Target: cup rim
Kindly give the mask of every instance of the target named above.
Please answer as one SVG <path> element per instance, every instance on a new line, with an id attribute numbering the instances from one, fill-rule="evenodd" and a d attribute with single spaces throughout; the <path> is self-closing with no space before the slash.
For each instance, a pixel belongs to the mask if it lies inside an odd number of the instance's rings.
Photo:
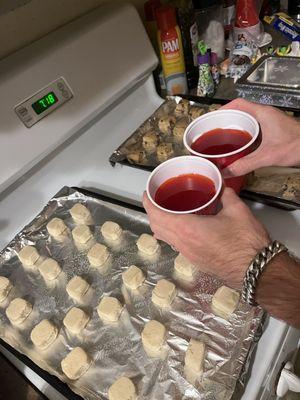
<path id="1" fill-rule="evenodd" d="M 148 197 L 152 204 L 161 210 L 172 214 L 179 215 L 184 215 L 197 213 L 211 205 L 218 197 L 222 191 L 223 183 L 223 178 L 221 173 L 217 166 L 210 161 L 202 157 L 194 156 L 178 156 L 180 157 L 175 157 L 164 162 L 157 166 L 151 173 L 148 178 L 146 186 L 146 192 Z M 149 189 L 150 183 L 156 173 L 167 164 L 175 162 L 179 160 L 179 158 L 182 162 L 185 158 L 185 160 L 189 160 L 200 161 L 210 165 L 216 172 L 219 179 L 219 184 L 217 188 L 216 187 L 216 192 L 214 196 L 204 205 L 191 210 L 179 211 L 170 210 L 161 206 L 157 203 L 155 201 L 152 197 Z M 179 176 L 184 174 L 177 174 L 179 175 L 174 175 L 174 177 Z"/>
<path id="2" fill-rule="evenodd" d="M 218 158 L 229 157 L 242 152 L 255 143 L 259 135 L 260 131 L 260 127 L 258 122 L 253 116 L 246 112 L 238 110 L 232 109 L 226 109 L 222 110 L 217 110 L 203 115 L 197 118 L 188 125 L 184 133 L 183 139 L 184 147 L 192 154 L 204 158 L 210 158 L 214 159 Z M 255 133 L 250 142 L 238 149 L 228 153 L 224 153 L 216 155 L 212 155 L 198 152 L 192 149 L 187 142 L 187 137 L 190 131 L 199 121 L 214 115 L 221 113 L 232 113 L 232 111 L 238 114 L 243 115 L 250 119 L 254 123 L 255 127 Z"/>

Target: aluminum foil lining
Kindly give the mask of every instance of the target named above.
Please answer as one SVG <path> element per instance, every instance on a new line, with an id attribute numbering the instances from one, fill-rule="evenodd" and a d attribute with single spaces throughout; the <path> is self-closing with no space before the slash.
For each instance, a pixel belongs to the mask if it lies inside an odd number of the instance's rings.
<path id="1" fill-rule="evenodd" d="M 120 162 L 127 162 L 134 165 L 146 167 L 152 169 L 162 162 L 174 157 L 189 154 L 183 144 L 183 135 L 186 128 L 195 118 L 210 111 L 220 108 L 221 104 L 200 104 L 184 99 L 179 96 L 169 96 L 161 106 L 121 145 L 114 152 L 110 157 L 109 161 L 114 164 Z M 154 132 L 157 137 L 157 145 L 150 149 L 146 149 L 143 145 L 143 137 L 150 132 Z M 168 152 L 165 156 L 160 154 L 159 147 L 162 143 L 169 145 Z M 165 122 L 161 123 L 162 119 Z"/>
<path id="2" fill-rule="evenodd" d="M 0 274 L 9 278 L 14 287 L 7 300 L 0 304 L 0 337 L 17 350 L 27 356 L 39 366 L 68 384 L 72 390 L 87 400 L 108 400 L 108 388 L 119 377 L 125 375 L 133 381 L 137 389 L 139 399 L 157 400 L 192 399 L 218 400 L 231 398 L 235 391 L 242 388 L 248 375 L 248 367 L 250 354 L 261 333 L 263 311 L 259 308 L 251 308 L 241 302 L 236 311 L 228 321 L 213 314 L 211 310 L 211 298 L 222 282 L 200 272 L 193 283 L 186 283 L 174 275 L 173 261 L 177 254 L 167 245 L 161 242 L 160 254 L 155 258 L 145 258 L 137 251 L 136 240 L 141 233 L 150 232 L 146 214 L 88 196 L 65 186 L 58 194 L 51 199 L 39 215 L 17 235 L 0 254 Z M 86 256 L 88 248 L 77 248 L 70 235 L 64 242 L 58 242 L 49 236 L 46 229 L 47 222 L 54 217 L 63 219 L 71 232 L 75 225 L 68 211 L 77 202 L 85 204 L 92 213 L 93 222 L 90 227 L 96 241 L 107 244 L 112 255 L 106 273 L 102 274 L 96 269 L 90 267 Z M 71 335 L 65 328 L 62 321 L 67 311 L 76 304 L 68 297 L 65 287 L 67 282 L 75 275 L 83 276 L 92 286 L 87 301 L 80 305 L 90 316 L 90 321 L 82 333 L 76 336 Z M 35 245 L 42 256 L 49 256 L 57 260 L 63 269 L 55 284 L 46 284 L 36 267 L 26 268 L 20 263 L 17 255 L 23 245 Z M 146 321 L 152 319 L 160 320 L 167 328 L 167 352 L 165 358 L 149 358 L 143 348 L 140 335 Z M 190 337 L 204 341 L 206 345 L 206 354 L 203 373 L 193 385 L 186 380 L 184 372 L 184 358 Z M 62 372 L 60 363 L 70 350 L 79 345 L 91 356 L 92 363 L 86 374 L 76 381 L 69 380 Z M 59 329 L 59 337 L 46 351 L 38 351 L 31 342 L 30 333 L 33 327 L 44 318 L 51 320 Z M 161 311 L 151 303 L 151 293 L 156 282 L 163 277 L 173 281 L 179 290 L 170 310 Z M 117 297 L 124 306 L 119 322 L 113 325 L 103 325 L 95 309 L 104 294 Z M 5 309 L 13 297 L 22 297 L 33 303 L 33 311 L 23 325 L 16 327 L 12 326 L 6 316 Z M 136 295 L 122 287 L 121 274 L 133 263 L 144 271 L 147 280 Z M 107 220 L 117 221 L 125 231 L 122 241 L 117 244 L 105 242 L 99 228 Z"/>
<path id="3" fill-rule="evenodd" d="M 239 96 L 260 103 L 274 105 L 285 108 L 289 108 L 300 109 L 300 59 L 296 57 L 287 57 L 263 56 L 237 83 L 237 89 Z"/>

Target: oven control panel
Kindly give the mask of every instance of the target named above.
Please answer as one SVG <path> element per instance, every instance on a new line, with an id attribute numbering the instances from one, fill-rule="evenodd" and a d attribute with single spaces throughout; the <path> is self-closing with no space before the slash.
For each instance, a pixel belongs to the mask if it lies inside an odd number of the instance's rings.
<path id="1" fill-rule="evenodd" d="M 73 94 L 69 86 L 64 78 L 60 77 L 23 101 L 14 107 L 14 109 L 17 115 L 27 128 L 32 127 L 36 123 L 72 98 Z"/>

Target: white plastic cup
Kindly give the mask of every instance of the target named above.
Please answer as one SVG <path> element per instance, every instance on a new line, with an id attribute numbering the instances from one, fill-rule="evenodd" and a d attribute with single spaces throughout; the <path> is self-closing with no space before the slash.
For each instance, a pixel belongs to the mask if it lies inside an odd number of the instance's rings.
<path id="1" fill-rule="evenodd" d="M 150 175 L 147 182 L 146 191 L 149 199 L 158 209 L 174 214 L 194 214 L 192 213 L 207 215 L 216 214 L 218 207 L 222 190 L 223 183 L 221 174 L 218 168 L 211 162 L 201 157 L 189 156 L 183 156 L 179 157 L 173 158 L 164 162 L 154 169 Z M 216 192 L 213 198 L 205 204 L 195 209 L 183 211 L 177 211 L 166 209 L 155 202 L 155 195 L 159 187 L 169 179 L 186 174 L 198 174 L 210 178 L 214 183 Z"/>

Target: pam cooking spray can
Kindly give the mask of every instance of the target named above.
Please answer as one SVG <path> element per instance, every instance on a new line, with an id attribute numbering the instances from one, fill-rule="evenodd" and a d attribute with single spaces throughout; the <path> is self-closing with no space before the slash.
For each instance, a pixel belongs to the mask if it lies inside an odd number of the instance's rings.
<path id="1" fill-rule="evenodd" d="M 187 82 L 185 70 L 184 55 L 180 30 L 177 24 L 175 7 L 163 6 L 156 9 L 156 14 L 158 29 L 158 42 L 160 51 L 160 55 L 166 84 L 167 92 L 170 95 L 183 94 L 187 93 Z"/>

